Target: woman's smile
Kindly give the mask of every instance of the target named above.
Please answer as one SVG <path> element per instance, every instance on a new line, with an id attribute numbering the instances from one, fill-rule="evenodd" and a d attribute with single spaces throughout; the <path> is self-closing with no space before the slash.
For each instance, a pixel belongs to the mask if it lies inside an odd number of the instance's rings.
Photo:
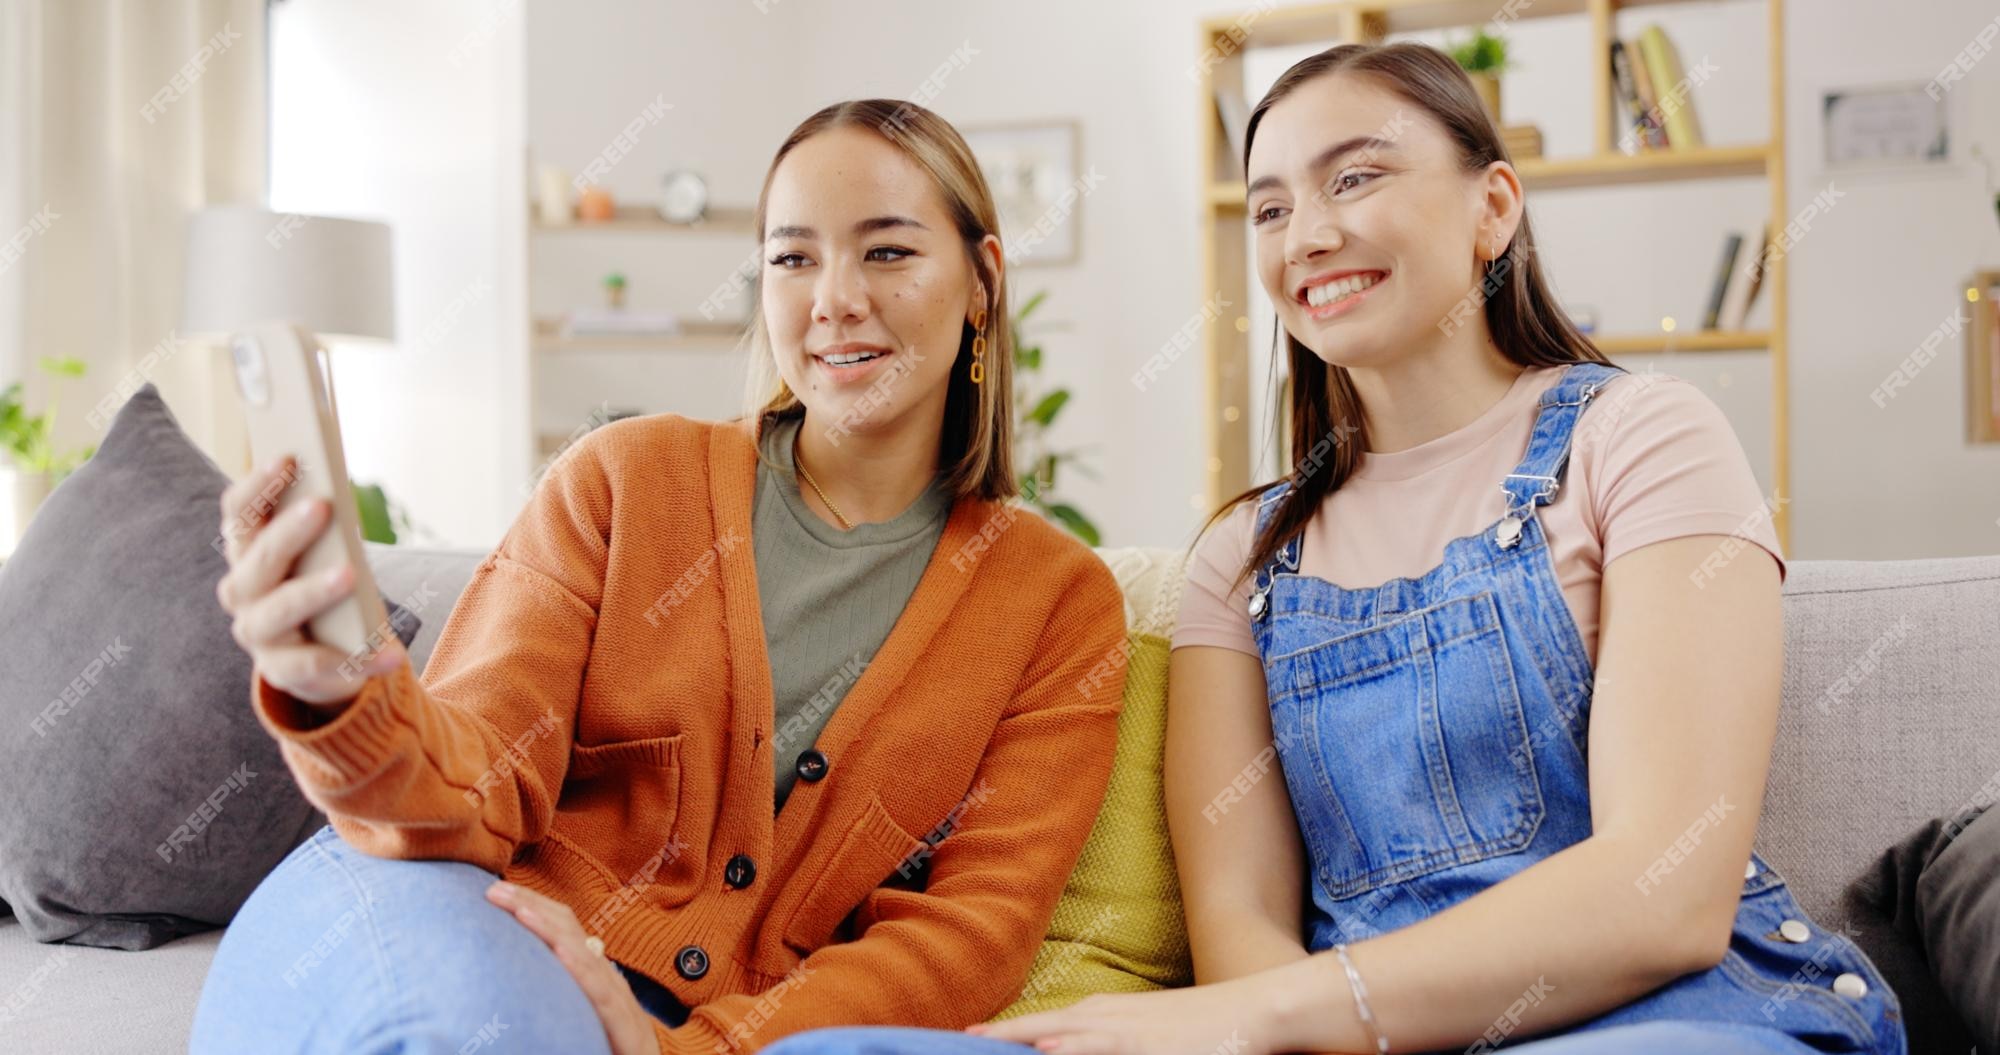
<path id="1" fill-rule="evenodd" d="M 1356 310 L 1390 275 L 1385 271 L 1343 271 L 1326 273 L 1308 280 L 1300 286 L 1295 295 L 1296 302 L 1306 307 L 1306 317 L 1315 321 L 1330 319 Z"/>
<path id="2" fill-rule="evenodd" d="M 882 345 L 863 342 L 842 342 L 809 353 L 818 374 L 837 386 L 865 384 L 890 366 L 898 353 Z"/>

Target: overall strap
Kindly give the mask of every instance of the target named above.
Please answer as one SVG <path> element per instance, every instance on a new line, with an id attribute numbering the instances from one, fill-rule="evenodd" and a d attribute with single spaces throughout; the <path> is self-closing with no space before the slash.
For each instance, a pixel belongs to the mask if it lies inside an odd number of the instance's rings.
<path id="1" fill-rule="evenodd" d="M 1291 537 L 1277 550 L 1272 559 L 1253 573 L 1252 591 L 1249 602 L 1249 613 L 1253 621 L 1259 620 L 1268 608 L 1268 595 L 1280 569 L 1296 573 L 1300 562 L 1302 533 Z M 1258 497 L 1252 537 L 1260 534 L 1274 513 L 1278 504 L 1291 489 L 1290 481 L 1280 481 Z"/>
<path id="2" fill-rule="evenodd" d="M 1575 426 L 1582 413 L 1605 383 L 1625 373 L 1620 367 L 1594 362 L 1580 362 L 1567 367 L 1561 379 L 1540 396 L 1534 428 L 1524 457 L 1500 485 L 1507 496 L 1506 514 L 1496 539 L 1504 549 L 1519 540 L 1520 523 L 1534 516 L 1536 508 L 1551 501 L 1559 489 L 1570 456 Z"/>

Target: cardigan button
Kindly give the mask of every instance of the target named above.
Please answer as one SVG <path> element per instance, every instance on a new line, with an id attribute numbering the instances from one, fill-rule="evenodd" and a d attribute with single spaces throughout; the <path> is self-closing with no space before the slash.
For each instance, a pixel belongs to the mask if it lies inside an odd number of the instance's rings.
<path id="1" fill-rule="evenodd" d="M 749 886 L 754 880 L 756 873 L 754 861 L 748 855 L 738 854 L 731 857 L 726 863 L 723 874 L 726 883 L 732 888 L 741 889 Z"/>
<path id="2" fill-rule="evenodd" d="M 677 971 L 684 979 L 691 981 L 697 980 L 705 976 L 709 968 L 709 959 L 704 950 L 698 945 L 688 945 L 677 952 L 675 964 Z"/>
<path id="3" fill-rule="evenodd" d="M 799 778 L 809 782 L 817 782 L 826 776 L 830 765 L 826 755 L 815 749 L 809 749 L 799 755 L 796 761 L 795 772 Z"/>

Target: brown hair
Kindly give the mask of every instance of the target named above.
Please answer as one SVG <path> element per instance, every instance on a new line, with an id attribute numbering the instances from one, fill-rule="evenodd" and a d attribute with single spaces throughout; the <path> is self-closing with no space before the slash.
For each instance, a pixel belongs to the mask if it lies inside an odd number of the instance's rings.
<path id="1" fill-rule="evenodd" d="M 772 159 L 756 208 L 755 226 L 760 247 L 765 237 L 769 188 L 780 163 L 798 144 L 823 131 L 843 127 L 865 128 L 895 146 L 931 177 L 943 197 L 975 275 L 987 293 L 985 328 L 978 332 L 967 322 L 949 377 L 938 459 L 947 493 L 1002 501 L 1018 491 L 1012 464 L 1012 387 L 1013 343 L 1003 275 L 991 268 L 980 246 L 987 234 L 999 235 L 998 211 L 974 156 L 956 129 L 932 111 L 913 103 L 883 99 L 864 99 L 832 104 L 809 117 L 788 135 Z M 746 340 L 751 353 L 749 408 L 751 414 L 803 414 L 803 406 L 773 367 L 769 334 L 759 307 Z M 969 376 L 974 338 L 984 334 L 984 382 L 975 384 Z"/>
<path id="2" fill-rule="evenodd" d="M 1359 396 L 1346 369 L 1326 362 L 1285 331 L 1279 321 L 1273 340 L 1273 358 L 1282 342 L 1290 364 L 1290 443 L 1294 485 L 1256 536 L 1238 581 L 1265 565 L 1288 540 L 1301 533 L 1325 501 L 1350 476 L 1367 444 Z M 1244 151 L 1245 169 L 1259 124 L 1271 107 L 1313 79 L 1339 72 L 1364 75 L 1435 118 L 1455 145 L 1462 171 L 1477 174 L 1495 161 L 1512 161 L 1469 79 L 1453 59 L 1435 48 L 1415 42 L 1384 45 L 1343 44 L 1293 64 L 1272 86 L 1249 116 Z M 1608 361 L 1573 325 L 1549 290 L 1534 251 L 1531 225 L 1524 210 L 1512 242 L 1488 265 L 1484 316 L 1503 357 L 1529 367 Z M 1231 498 L 1209 518 L 1204 530 L 1235 507 L 1262 494 L 1271 484 L 1259 484 Z M 1324 452 L 1331 439 L 1331 458 Z"/>

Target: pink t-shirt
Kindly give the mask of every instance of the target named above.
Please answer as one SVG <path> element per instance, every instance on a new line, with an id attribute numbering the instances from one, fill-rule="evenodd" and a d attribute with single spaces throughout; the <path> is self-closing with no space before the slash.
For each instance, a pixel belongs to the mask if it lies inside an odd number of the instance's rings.
<path id="1" fill-rule="evenodd" d="M 1554 500 L 1538 510 L 1560 586 L 1590 655 L 1595 660 L 1602 572 L 1611 561 L 1648 544 L 1694 535 L 1735 536 L 1768 552 L 1784 566 L 1771 516 L 1738 440 L 1720 410 L 1694 385 L 1656 372 L 1621 376 L 1607 382 L 1575 425 L 1570 463 Z M 1507 506 L 1500 484 L 1525 454 L 1540 396 L 1561 378 L 1560 367 L 1525 369 L 1503 398 L 1480 417 L 1452 433 L 1403 451 L 1364 454 L 1355 473 L 1329 497 L 1304 531 L 1300 571 L 1347 588 L 1370 588 L 1399 577 L 1416 578 L 1440 564 L 1448 541 L 1482 531 L 1497 522 Z M 1246 501 L 1201 538 L 1189 564 L 1173 646 L 1211 645 L 1257 654 L 1246 606 L 1252 583 L 1236 577 L 1251 548 L 1256 503 Z M 1755 559 L 1756 549 L 1741 542 L 1722 552 L 1725 559 Z"/>

